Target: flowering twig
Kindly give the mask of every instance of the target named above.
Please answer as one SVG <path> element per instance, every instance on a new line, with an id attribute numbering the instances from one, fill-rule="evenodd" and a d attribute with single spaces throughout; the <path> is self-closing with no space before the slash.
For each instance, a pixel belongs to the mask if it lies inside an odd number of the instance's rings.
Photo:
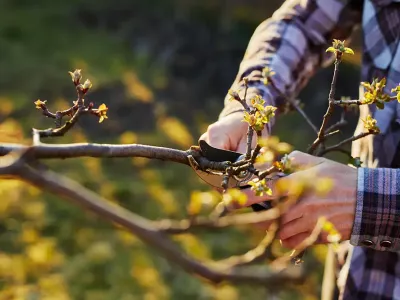
<path id="1" fill-rule="evenodd" d="M 88 78 L 82 85 L 81 81 L 82 77 L 81 70 L 78 69 L 73 72 L 69 72 L 70 74 L 77 93 L 77 100 L 73 102 L 73 106 L 65 110 L 58 111 L 55 113 L 50 112 L 46 104 L 47 101 L 38 100 L 34 102 L 36 108 L 42 110 L 43 115 L 55 119 L 56 128 L 51 128 L 43 130 L 33 129 L 33 132 L 40 137 L 53 137 L 62 136 L 72 128 L 76 123 L 81 115 L 87 114 L 91 114 L 99 117 L 99 122 L 101 122 L 107 118 L 106 113 L 108 109 L 103 103 L 98 109 L 93 109 L 93 102 L 86 105 L 84 97 L 93 85 Z M 65 116 L 72 116 L 63 126 L 62 124 L 62 118 Z M 38 141 L 36 137 L 36 144 Z"/>

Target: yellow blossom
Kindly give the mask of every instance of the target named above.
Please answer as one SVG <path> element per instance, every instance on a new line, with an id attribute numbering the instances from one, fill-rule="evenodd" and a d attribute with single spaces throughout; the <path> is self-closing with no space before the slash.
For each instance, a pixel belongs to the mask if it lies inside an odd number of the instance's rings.
<path id="1" fill-rule="evenodd" d="M 390 96 L 384 92 L 384 89 L 386 85 L 386 78 L 381 78 L 383 79 L 379 80 L 375 78 L 372 82 L 372 83 L 365 82 L 361 82 L 361 84 L 366 90 L 366 91 L 363 96 L 362 103 L 363 104 L 373 104 L 373 103 L 378 107 L 376 108 L 383 109 L 384 107 L 384 103 L 392 100 Z"/>
<path id="2" fill-rule="evenodd" d="M 380 131 L 379 127 L 377 125 L 377 121 L 369 115 L 368 115 L 365 120 L 361 120 L 364 122 L 364 128 L 368 130 L 368 132 L 375 133 L 379 133 Z"/>
<path id="3" fill-rule="evenodd" d="M 224 194 L 223 199 L 224 203 L 229 206 L 229 205 L 233 205 L 238 204 L 239 206 L 243 206 L 246 204 L 247 200 L 247 195 L 238 189 L 228 189 L 226 193 Z"/>
<path id="4" fill-rule="evenodd" d="M 251 103 L 256 109 L 260 110 L 259 107 L 262 109 L 263 109 L 265 102 L 265 100 L 259 95 L 257 95 L 251 99 Z"/>
<path id="5" fill-rule="evenodd" d="M 272 76 L 276 73 L 270 69 L 272 68 L 266 67 L 262 70 L 262 75 L 264 79 L 263 81 L 264 85 L 268 85 L 271 77 Z"/>
<path id="6" fill-rule="evenodd" d="M 275 161 L 273 165 L 281 172 L 286 173 L 284 174 L 289 174 L 292 172 L 292 168 L 291 161 L 288 155 L 289 154 L 285 154 L 281 160 L 282 161 Z"/>
<path id="7" fill-rule="evenodd" d="M 243 120 L 241 121 L 246 122 L 251 126 L 252 126 L 256 124 L 256 116 L 247 112 L 246 110 L 244 113 L 244 114 Z"/>
<path id="8" fill-rule="evenodd" d="M 352 54 L 353 56 L 354 52 L 351 48 L 345 47 L 345 41 L 341 41 L 336 39 L 333 39 L 333 41 L 332 46 L 327 49 L 326 52 L 332 52 L 336 54 L 338 53 L 343 54 L 341 53 Z"/>
<path id="9" fill-rule="evenodd" d="M 104 119 L 108 119 L 107 114 L 106 116 L 108 108 L 105 104 L 101 104 L 97 110 L 98 114 L 100 118 L 99 121 L 99 123 L 103 122 Z"/>
<path id="10" fill-rule="evenodd" d="M 341 240 L 341 236 L 340 234 L 335 227 L 334 224 L 324 218 L 323 221 L 322 231 L 324 231 L 328 234 L 327 238 L 328 242 L 335 244 L 336 244 Z"/>
<path id="11" fill-rule="evenodd" d="M 45 100 L 46 101 L 41 101 L 39 98 L 38 100 L 33 103 L 35 104 L 37 109 L 41 109 L 42 107 L 43 106 L 44 106 L 47 101 Z"/>
<path id="12" fill-rule="evenodd" d="M 251 186 L 251 190 L 254 191 L 256 196 L 260 196 L 267 195 L 271 196 L 272 195 L 272 191 L 268 186 L 265 179 L 260 180 L 256 178 L 256 179 L 253 180 L 247 183 Z"/>

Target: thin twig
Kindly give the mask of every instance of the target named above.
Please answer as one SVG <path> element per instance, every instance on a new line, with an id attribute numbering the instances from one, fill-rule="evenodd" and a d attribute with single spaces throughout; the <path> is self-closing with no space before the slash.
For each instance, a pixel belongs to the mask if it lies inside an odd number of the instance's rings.
<path id="1" fill-rule="evenodd" d="M 250 161 L 251 164 L 254 164 L 258 155 L 259 154 L 262 147 L 261 146 L 259 142 L 262 137 L 262 131 L 258 131 L 256 132 L 257 136 L 257 143 L 255 148 L 251 156 Z"/>
<path id="2" fill-rule="evenodd" d="M 327 110 L 323 117 L 323 119 L 317 138 L 309 148 L 306 153 L 313 154 L 317 147 L 322 143 L 323 143 L 325 131 L 329 119 L 333 111 L 334 105 L 332 101 L 334 98 L 337 79 L 339 68 L 340 61 L 337 57 L 334 64 L 334 72 L 328 99 L 329 102 Z"/>
<path id="3" fill-rule="evenodd" d="M 260 212 L 254 212 L 225 216 L 217 218 L 207 217 L 198 217 L 191 219 L 182 220 L 178 221 L 172 220 L 165 220 L 153 221 L 153 226 L 160 231 L 170 234 L 178 234 L 185 233 L 200 229 L 213 228 L 224 228 L 229 226 L 248 225 L 256 224 L 261 222 L 270 221 L 276 220 L 279 216 L 279 210 L 275 208 L 269 210 Z"/>
<path id="4" fill-rule="evenodd" d="M 80 106 L 71 119 L 66 122 L 63 126 L 56 128 L 55 129 L 51 128 L 43 130 L 36 130 L 40 137 L 57 137 L 62 136 L 67 132 L 75 125 L 78 120 L 80 116 L 85 110 L 85 108 L 81 107 Z M 59 115 L 58 119 L 59 121 L 61 117 Z"/>
<path id="5" fill-rule="evenodd" d="M 334 151 L 345 145 L 354 141 L 375 133 L 373 132 L 364 132 L 357 135 L 358 136 L 353 136 L 344 140 L 333 146 L 329 147 L 328 147 L 320 152 L 317 156 L 322 156 L 328 153 L 329 152 Z"/>
<path id="6" fill-rule="evenodd" d="M 345 119 L 341 119 L 341 120 L 327 128 L 326 131 L 326 135 L 336 130 L 337 130 L 342 127 L 346 126 L 348 123 Z"/>
<path id="7" fill-rule="evenodd" d="M 285 99 L 285 101 L 289 102 L 289 103 L 305 120 L 316 134 L 318 134 L 318 130 L 311 120 L 304 111 L 297 103 L 295 100 L 287 96 L 280 91 L 277 87 L 271 77 L 269 80 L 270 83 L 278 93 L 279 96 Z"/>
<path id="8" fill-rule="evenodd" d="M 267 176 L 270 175 L 275 172 L 279 172 L 279 169 L 274 165 L 270 167 L 264 171 L 260 172 L 257 172 L 259 173 L 255 175 L 261 180 L 263 179 Z"/>
<path id="9" fill-rule="evenodd" d="M 271 263 L 271 267 L 272 267 L 277 270 L 281 270 L 282 269 L 286 266 L 288 262 L 294 259 L 301 259 L 304 253 L 304 250 L 314 244 L 318 239 L 320 233 L 321 233 L 323 225 L 325 221 L 323 218 L 320 218 L 314 228 L 310 235 L 305 239 L 298 245 L 295 248 L 295 250 L 289 252 L 285 255 L 281 256 Z"/>
<path id="10" fill-rule="evenodd" d="M 253 128 L 249 125 L 248 127 L 247 134 L 247 145 L 245 159 L 246 160 L 250 159 L 251 155 L 252 147 L 252 140 L 254 132 Z"/>
<path id="11" fill-rule="evenodd" d="M 242 266 L 250 264 L 255 263 L 267 257 L 269 247 L 275 238 L 277 232 L 279 227 L 278 222 L 274 222 L 268 229 L 265 236 L 259 244 L 254 248 L 242 255 L 232 256 L 226 259 L 218 261 L 219 264 L 226 265 L 233 267 Z"/>
<path id="12" fill-rule="evenodd" d="M 344 100 L 331 100 L 332 103 L 336 105 L 363 105 L 362 101 L 360 100 L 348 100 L 342 99 Z"/>
<path id="13" fill-rule="evenodd" d="M 340 130 L 334 130 L 336 131 L 332 131 L 325 134 L 324 139 L 325 139 L 334 135 L 340 132 Z"/>

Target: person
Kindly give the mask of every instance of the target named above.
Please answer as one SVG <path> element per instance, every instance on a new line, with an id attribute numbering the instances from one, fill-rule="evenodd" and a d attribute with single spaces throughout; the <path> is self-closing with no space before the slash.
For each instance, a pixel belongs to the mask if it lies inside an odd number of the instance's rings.
<path id="1" fill-rule="evenodd" d="M 400 152 L 398 148 L 400 137 L 400 104 L 393 100 L 382 110 L 376 109 L 375 105 L 360 105 L 360 120 L 370 113 L 376 119 L 381 132 L 353 143 L 352 155 L 360 157 L 363 164 L 359 169 L 296 151 L 289 155 L 300 166 L 304 165 L 310 168 L 300 171 L 306 176 L 317 171 L 319 175 L 333 178 L 335 186 L 322 200 L 312 194 L 305 195 L 283 216 L 280 238 L 285 246 L 292 247 L 308 236 L 314 227 L 319 216 L 326 216 L 336 227 L 344 240 L 351 240 L 352 250 L 348 258 L 349 265 L 340 288 L 340 299 L 400 299 L 400 169 Z M 361 80 L 370 82 L 375 78 L 387 78 L 386 92 L 390 92 L 400 81 L 400 0 L 287 0 L 273 15 L 258 26 L 250 41 L 232 88 L 243 96 L 243 78 L 247 77 L 249 87 L 247 100 L 258 94 L 266 100 L 266 104 L 282 108 L 285 102 L 283 95 L 293 97 L 297 95 L 317 69 L 332 61 L 331 56 L 324 51 L 330 46 L 333 39 L 347 40 L 357 26 L 362 25 L 363 47 Z M 244 108 L 236 101 L 230 101 L 227 94 L 224 107 L 217 122 L 213 123 L 201 137 L 214 147 L 243 152 L 246 147 L 247 123 L 242 122 Z M 265 66 L 276 72 L 273 77 L 274 85 L 263 85 L 262 71 Z M 265 201 L 268 197 L 258 197 L 251 195 L 248 204 Z M 363 123 L 359 121 L 355 133 L 363 131 Z M 273 122 L 266 130 L 268 134 L 272 134 Z M 292 177 L 300 175 L 295 172 Z"/>

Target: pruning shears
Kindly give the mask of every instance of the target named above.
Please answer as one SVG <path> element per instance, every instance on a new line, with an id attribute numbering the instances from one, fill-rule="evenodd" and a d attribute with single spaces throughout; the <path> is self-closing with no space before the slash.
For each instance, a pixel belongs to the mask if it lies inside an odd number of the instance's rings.
<path id="1" fill-rule="evenodd" d="M 242 159 L 244 154 L 237 152 L 215 148 L 211 146 L 204 140 L 200 140 L 199 145 L 202 155 L 211 161 L 218 162 L 229 161 L 233 163 Z M 220 188 L 224 173 L 207 170 L 202 170 L 196 167 L 190 159 L 189 162 L 192 168 L 200 178 L 208 184 L 213 187 Z M 246 170 L 239 175 L 231 177 L 229 180 L 228 185 L 229 188 L 236 188 L 243 189 L 250 188 L 248 182 L 255 178 L 255 176 Z M 266 201 L 255 204 L 250 205 L 254 211 L 259 211 L 266 210 L 272 208 L 271 201 Z"/>
<path id="2" fill-rule="evenodd" d="M 202 155 L 211 161 L 218 162 L 229 161 L 233 163 L 242 159 L 244 154 L 237 152 L 219 149 L 211 146 L 203 140 L 199 140 L 199 145 Z M 190 165 L 199 177 L 208 184 L 213 187 L 220 188 L 224 174 L 208 170 L 202 170 L 195 166 L 191 160 L 189 160 Z M 248 182 L 252 180 L 255 176 L 249 172 L 244 172 L 244 173 L 229 179 L 228 186 L 230 188 L 236 188 L 243 189 L 250 188 Z M 261 211 L 271 209 L 272 207 L 271 201 L 265 201 L 250 205 L 254 211 Z M 304 251 L 292 259 L 292 263 L 298 264 L 302 262 Z M 283 173 L 278 173 L 273 179 L 287 176 Z"/>

